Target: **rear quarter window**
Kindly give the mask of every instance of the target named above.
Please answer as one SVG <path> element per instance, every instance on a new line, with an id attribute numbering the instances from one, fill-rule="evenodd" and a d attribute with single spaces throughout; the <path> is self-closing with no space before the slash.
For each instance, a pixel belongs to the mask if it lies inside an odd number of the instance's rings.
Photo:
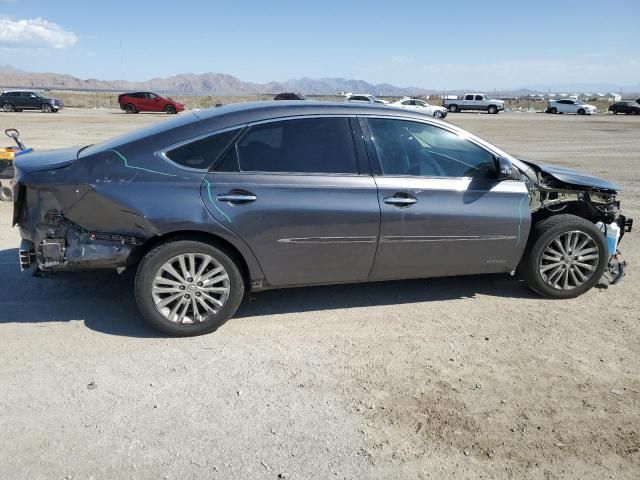
<path id="1" fill-rule="evenodd" d="M 165 156 L 170 160 L 184 167 L 201 170 L 207 170 L 211 168 L 218 159 L 227 149 L 235 138 L 239 135 L 240 129 L 235 129 L 215 134 L 206 137 L 180 146 L 165 152 Z"/>

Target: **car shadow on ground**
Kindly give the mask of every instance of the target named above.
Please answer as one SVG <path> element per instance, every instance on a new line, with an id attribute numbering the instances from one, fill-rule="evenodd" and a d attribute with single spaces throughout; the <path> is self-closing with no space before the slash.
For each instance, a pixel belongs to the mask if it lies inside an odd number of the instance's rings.
<path id="1" fill-rule="evenodd" d="M 163 336 L 146 325 L 137 310 L 133 293 L 134 276 L 132 271 L 119 275 L 113 272 L 85 272 L 49 274 L 37 278 L 28 272 L 20 272 L 17 261 L 18 255 L 17 249 L 0 250 L 0 277 L 3 281 L 3 286 L 0 290 L 0 325 L 11 323 L 34 324 L 39 323 L 81 321 L 90 329 L 112 335 L 151 338 Z M 502 274 L 464 277 L 413 280 L 270 290 L 248 295 L 235 316 L 237 318 L 255 317 L 288 313 L 413 303 L 465 298 L 472 298 L 479 294 L 507 298 L 536 298 L 533 294 L 518 281 Z"/>

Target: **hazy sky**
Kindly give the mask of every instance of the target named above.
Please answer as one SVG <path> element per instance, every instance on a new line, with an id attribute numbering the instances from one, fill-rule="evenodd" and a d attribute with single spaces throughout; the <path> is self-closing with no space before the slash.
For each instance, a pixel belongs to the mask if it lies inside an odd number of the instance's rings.
<path id="1" fill-rule="evenodd" d="M 640 0 L 578 1 L 387 1 L 332 1 L 313 2 L 291 1 L 182 1 L 0 0 L 0 62 L 27 70 L 67 73 L 84 78 L 123 79 L 140 80 L 188 72 L 225 72 L 246 81 L 263 82 L 304 77 L 346 77 L 381 83 L 440 89 L 466 88 L 501 89 L 544 83 L 609 83 L 617 85 L 634 85 L 640 83 Z"/>

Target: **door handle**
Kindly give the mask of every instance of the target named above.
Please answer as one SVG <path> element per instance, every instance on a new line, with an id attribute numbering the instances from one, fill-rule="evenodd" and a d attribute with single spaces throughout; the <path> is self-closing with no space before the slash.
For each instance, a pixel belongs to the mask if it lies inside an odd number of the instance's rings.
<path id="1" fill-rule="evenodd" d="M 385 204 L 393 205 L 400 207 L 408 207 L 416 203 L 417 203 L 417 199 L 413 196 L 406 194 L 398 193 L 393 196 L 384 198 L 383 200 Z"/>
<path id="2" fill-rule="evenodd" d="M 221 194 L 217 195 L 216 199 L 221 202 L 242 203 L 254 202 L 258 198 L 254 195 L 249 193 L 238 193 L 230 192 L 226 194 Z"/>

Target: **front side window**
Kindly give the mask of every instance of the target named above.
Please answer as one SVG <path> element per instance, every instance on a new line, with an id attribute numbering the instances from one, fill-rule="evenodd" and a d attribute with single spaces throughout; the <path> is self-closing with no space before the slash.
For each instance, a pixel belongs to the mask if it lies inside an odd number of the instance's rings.
<path id="1" fill-rule="evenodd" d="M 484 100 L 483 96 L 479 95 L 476 95 L 475 98 L 476 101 L 480 101 Z"/>
<path id="2" fill-rule="evenodd" d="M 209 169 L 216 161 L 238 135 L 240 129 L 235 129 L 229 131 L 218 133 L 180 146 L 170 150 L 165 153 L 166 157 L 178 164 L 188 168 L 203 170 Z"/>
<path id="3" fill-rule="evenodd" d="M 374 118 L 367 120 L 373 144 L 381 164 L 383 175 L 438 177 L 463 177 L 486 178 L 495 175 L 495 158 L 491 153 L 469 141 L 451 132 L 435 126 L 406 120 Z"/>
<path id="4" fill-rule="evenodd" d="M 234 150 L 240 171 L 244 172 L 354 174 L 358 173 L 354 145 L 348 118 L 330 117 L 332 118 L 308 118 L 271 122 L 253 126 L 236 142 Z M 230 153 L 221 162 L 226 170 L 234 161 Z"/>

